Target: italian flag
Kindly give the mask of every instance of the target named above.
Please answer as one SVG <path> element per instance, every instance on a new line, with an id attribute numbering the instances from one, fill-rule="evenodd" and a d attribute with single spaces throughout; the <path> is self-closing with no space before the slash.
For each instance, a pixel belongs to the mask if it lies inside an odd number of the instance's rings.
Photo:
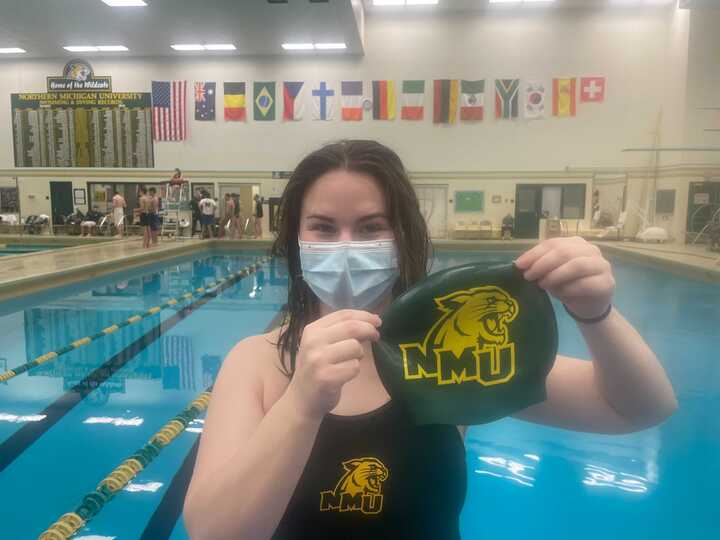
<path id="1" fill-rule="evenodd" d="M 401 112 L 401 119 L 406 120 L 422 120 L 424 115 L 425 80 L 404 80 L 402 83 L 402 90 L 401 99 L 402 103 Z"/>
<path id="2" fill-rule="evenodd" d="M 373 119 L 378 120 L 394 120 L 396 103 L 394 81 L 384 80 L 372 82 L 373 90 Z"/>

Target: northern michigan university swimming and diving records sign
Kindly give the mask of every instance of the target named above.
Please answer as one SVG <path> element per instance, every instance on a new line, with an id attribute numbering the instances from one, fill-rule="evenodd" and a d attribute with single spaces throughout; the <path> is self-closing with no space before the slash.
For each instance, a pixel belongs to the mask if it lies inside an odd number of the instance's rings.
<path id="1" fill-rule="evenodd" d="M 154 167 L 151 117 L 151 94 L 140 92 L 113 92 L 110 76 L 95 76 L 91 65 L 83 60 L 72 60 L 65 65 L 62 77 L 47 76 L 47 93 L 11 93 L 15 167 Z"/>

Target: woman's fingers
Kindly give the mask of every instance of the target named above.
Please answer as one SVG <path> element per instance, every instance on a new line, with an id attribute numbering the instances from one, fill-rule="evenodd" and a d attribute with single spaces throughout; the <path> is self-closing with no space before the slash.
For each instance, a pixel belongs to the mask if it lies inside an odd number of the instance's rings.
<path id="1" fill-rule="evenodd" d="M 349 339 L 354 339 L 360 341 L 377 341 L 379 338 L 379 333 L 375 325 L 365 321 L 354 319 L 339 322 L 327 328 L 318 333 L 317 339 L 325 344 L 331 344 Z"/>
<path id="2" fill-rule="evenodd" d="M 380 317 L 376 314 L 361 310 L 344 309 L 333 312 L 319 319 L 310 325 L 320 328 L 325 328 L 343 321 L 353 320 L 364 321 L 371 324 L 376 327 L 379 327 L 381 323 Z"/>
<path id="3" fill-rule="evenodd" d="M 326 346 L 323 350 L 323 354 L 325 361 L 331 364 L 336 364 L 355 359 L 361 359 L 364 354 L 364 350 L 360 342 L 355 339 L 348 339 Z"/>
<path id="4" fill-rule="evenodd" d="M 339 385 L 343 385 L 356 377 L 360 370 L 360 360 L 354 359 L 344 362 L 327 366 L 326 370 L 323 377 L 328 381 Z"/>
<path id="5" fill-rule="evenodd" d="M 603 259 L 585 256 L 573 259 L 552 270 L 539 281 L 538 285 L 544 289 L 553 290 L 557 288 L 573 281 L 601 273 L 607 270 L 608 263 Z"/>

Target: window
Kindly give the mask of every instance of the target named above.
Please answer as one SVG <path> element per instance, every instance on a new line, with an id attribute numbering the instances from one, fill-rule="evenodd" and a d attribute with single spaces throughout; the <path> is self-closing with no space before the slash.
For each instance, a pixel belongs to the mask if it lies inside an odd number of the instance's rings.
<path id="1" fill-rule="evenodd" d="M 675 194 L 675 190 L 658 190 L 656 194 L 656 208 L 655 210 L 657 214 L 671 214 L 674 212 Z"/>
<path id="2" fill-rule="evenodd" d="M 585 213 L 585 196 L 586 186 L 583 184 L 572 184 L 562 186 L 562 213 L 561 217 L 564 219 L 584 219 Z"/>

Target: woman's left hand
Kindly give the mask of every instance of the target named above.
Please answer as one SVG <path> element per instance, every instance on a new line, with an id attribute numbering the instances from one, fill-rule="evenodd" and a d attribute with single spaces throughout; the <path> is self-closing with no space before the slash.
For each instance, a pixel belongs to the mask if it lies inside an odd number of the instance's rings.
<path id="1" fill-rule="evenodd" d="M 575 315 L 585 318 L 592 318 L 603 314 L 611 303 L 615 285 L 611 265 L 602 255 L 598 248 L 579 237 L 568 237 L 547 239 L 523 254 L 514 263 L 528 281 L 537 281 L 538 285 L 563 303 Z"/>

